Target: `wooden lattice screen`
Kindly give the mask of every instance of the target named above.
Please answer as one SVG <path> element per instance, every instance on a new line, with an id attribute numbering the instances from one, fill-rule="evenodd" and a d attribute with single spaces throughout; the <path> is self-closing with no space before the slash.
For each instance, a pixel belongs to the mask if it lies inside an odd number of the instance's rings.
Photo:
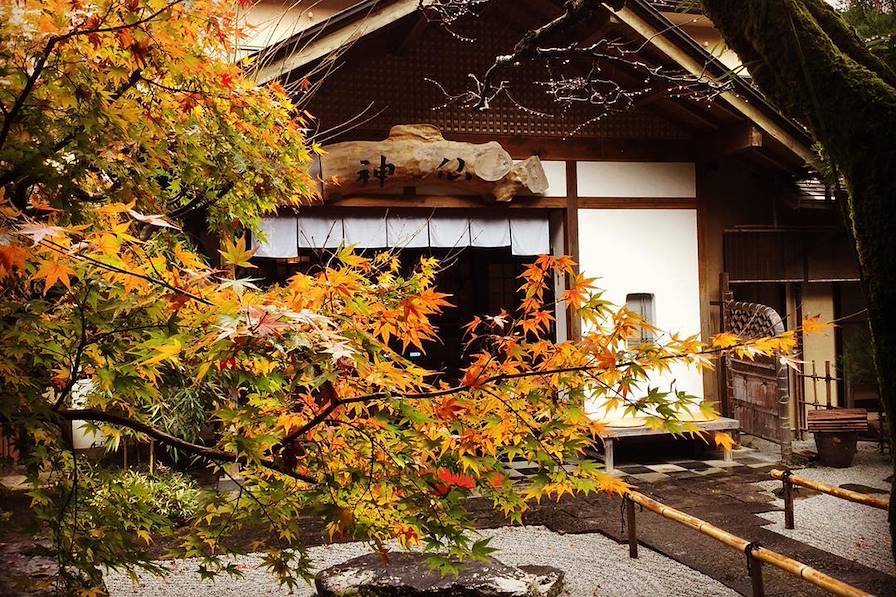
<path id="1" fill-rule="evenodd" d="M 425 81 L 428 77 L 436 80 L 452 93 L 467 90 L 472 83 L 469 74 L 481 74 L 495 57 L 512 49 L 522 32 L 497 19 L 503 12 L 497 8 L 490 18 L 476 19 L 472 29 L 463 33 L 476 39 L 473 43 L 457 39 L 436 25 L 429 25 L 423 34 L 399 54 L 371 41 L 362 41 L 343 58 L 341 67 L 331 75 L 309 104 L 309 111 L 319 120 L 322 130 L 353 120 L 369 103 L 374 102 L 368 115 L 383 109 L 383 113 L 359 128 L 384 132 L 397 123 L 432 123 L 446 133 L 461 133 L 497 136 L 565 136 L 598 113 L 598 109 L 586 103 L 577 104 L 563 113 L 547 98 L 543 88 L 532 82 L 551 78 L 544 66 L 523 67 L 507 73 L 512 96 L 518 103 L 535 111 L 522 110 L 505 97 L 496 100 L 489 111 L 478 111 L 459 105 L 450 105 L 442 109 L 434 109 L 445 102 L 445 97 L 435 84 Z M 675 140 L 690 138 L 687 130 L 645 108 L 638 108 L 632 111 L 615 113 L 580 129 L 575 136 L 582 137 Z M 400 30 L 387 29 L 376 34 L 386 37 L 403 35 Z M 549 118 L 538 111 L 551 113 Z"/>

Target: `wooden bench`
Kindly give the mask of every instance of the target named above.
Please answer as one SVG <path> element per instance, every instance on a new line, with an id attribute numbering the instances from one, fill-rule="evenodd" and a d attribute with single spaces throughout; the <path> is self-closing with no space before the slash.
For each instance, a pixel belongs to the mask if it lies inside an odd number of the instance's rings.
<path id="1" fill-rule="evenodd" d="M 614 469 L 614 447 L 615 441 L 623 438 L 668 435 L 672 435 L 666 430 L 659 430 L 644 426 L 630 427 L 607 428 L 606 433 L 601 435 L 604 445 L 604 462 L 606 471 L 611 473 Z M 695 423 L 700 430 L 714 435 L 715 432 L 736 431 L 740 429 L 740 422 L 734 419 L 721 417 L 713 420 Z M 726 463 L 732 461 L 732 450 L 726 446 L 723 452 Z"/>
<path id="2" fill-rule="evenodd" d="M 815 410 L 807 412 L 807 431 L 815 433 L 839 433 L 860 432 L 868 430 L 868 417 L 866 409 L 852 408 L 834 408 L 822 410 Z"/>

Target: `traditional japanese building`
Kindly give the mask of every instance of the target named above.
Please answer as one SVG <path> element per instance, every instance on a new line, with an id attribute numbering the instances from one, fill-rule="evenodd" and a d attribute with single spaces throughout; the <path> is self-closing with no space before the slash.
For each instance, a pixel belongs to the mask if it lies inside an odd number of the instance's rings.
<path id="1" fill-rule="evenodd" d="M 496 57 L 510 52 L 522 34 L 560 13 L 563 3 L 549 0 L 506 0 L 487 4 L 479 18 L 452 31 L 425 19 L 416 0 L 321 0 L 309 8 L 263 1 L 248 14 L 254 33 L 245 48 L 261 81 L 281 81 L 314 117 L 314 134 L 329 150 L 319 160 L 322 204 L 265 220 L 266 243 L 259 244 L 256 259 L 266 277 L 279 280 L 323 257 L 343 243 L 367 249 L 400 248 L 409 262 L 422 254 L 439 256 L 449 264 L 438 283 L 457 305 L 439 323 L 444 344 L 408 356 L 431 368 L 450 370 L 459 365 L 461 325 L 475 314 L 514 308 L 520 268 L 539 253 L 570 254 L 614 302 L 638 310 L 661 329 L 708 337 L 735 323 L 732 299 L 770 306 L 790 329 L 810 312 L 830 321 L 863 310 L 856 265 L 832 192 L 808 174 L 806 165 L 813 153 L 806 130 L 781 115 L 755 90 L 706 17 L 668 2 L 629 0 L 576 28 L 582 40 L 612 39 L 631 44 L 639 62 L 725 83 L 711 97 L 663 92 L 637 94 L 628 109 L 603 113 L 595 100 L 569 101 L 561 111 L 543 88 L 550 75 L 542 64 L 525 65 L 506 73 L 509 93 L 497 97 L 487 110 L 473 110 L 463 95 Z M 781 440 L 780 427 L 802 429 L 804 401 L 826 401 L 824 383 L 795 376 L 778 389 L 773 364 L 765 372 L 717 374 L 678 369 L 661 381 L 721 403 L 721 411 L 740 420 L 744 431 Z M 859 360 L 864 326 L 859 315 L 830 334 L 803 339 L 804 358 L 822 377 L 827 362 L 831 403 L 845 404 L 861 397 L 857 381 L 843 372 L 843 354 Z M 582 325 L 560 316 L 554 329 L 557 340 L 577 337 Z M 605 77 L 627 83 L 638 74 L 622 66 L 606 70 Z M 788 422 L 774 404 L 782 397 L 789 402 Z M 567 282 L 557 278 L 555 292 Z"/>

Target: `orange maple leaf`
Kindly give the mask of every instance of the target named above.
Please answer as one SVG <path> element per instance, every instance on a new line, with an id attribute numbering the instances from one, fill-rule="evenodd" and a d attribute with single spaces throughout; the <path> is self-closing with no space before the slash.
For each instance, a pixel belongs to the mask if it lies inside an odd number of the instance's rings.
<path id="1" fill-rule="evenodd" d="M 75 271 L 71 269 L 68 265 L 54 261 L 44 261 L 32 277 L 33 280 L 44 279 L 45 283 L 43 293 L 45 296 L 49 290 L 57 281 L 62 283 L 66 288 L 71 289 L 70 276 L 75 276 Z"/>
<path id="2" fill-rule="evenodd" d="M 19 246 L 14 244 L 9 244 L 5 245 L 0 245 L 0 279 L 12 274 L 14 269 L 18 269 L 20 271 L 24 270 L 25 262 L 28 252 Z"/>
<path id="3" fill-rule="evenodd" d="M 462 380 L 462 385 L 472 389 L 477 388 L 483 384 L 486 378 L 485 374 L 481 366 L 473 365 L 467 369 Z"/>
<path id="4" fill-rule="evenodd" d="M 462 406 L 458 404 L 454 398 L 449 396 L 442 399 L 441 403 L 436 407 L 435 412 L 440 419 L 447 420 L 452 420 L 456 419 L 458 413 L 464 410 Z"/>
<path id="5" fill-rule="evenodd" d="M 827 322 L 822 321 L 819 314 L 805 317 L 802 321 L 802 328 L 804 333 L 809 334 L 820 333 L 830 328 L 832 324 Z"/>

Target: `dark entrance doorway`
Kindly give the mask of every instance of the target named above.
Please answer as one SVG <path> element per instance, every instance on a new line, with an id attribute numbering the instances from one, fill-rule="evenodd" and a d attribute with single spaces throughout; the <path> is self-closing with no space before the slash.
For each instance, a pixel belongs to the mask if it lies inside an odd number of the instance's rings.
<path id="1" fill-rule="evenodd" d="M 443 266 L 436 278 L 436 290 L 451 295 L 448 299 L 455 307 L 446 309 L 442 315 L 434 319 L 440 341 L 429 343 L 423 352 L 414 346 L 401 350 L 400 344 L 394 347 L 407 358 L 425 368 L 438 374 L 441 379 L 452 382 L 460 378 L 459 372 L 465 361 L 463 327 L 478 315 L 496 315 L 504 310 L 513 315 L 518 309 L 522 299 L 519 289 L 522 282 L 519 277 L 526 265 L 533 261 L 534 257 L 513 255 L 509 247 L 488 248 L 466 247 L 455 249 L 402 249 L 399 254 L 403 270 L 408 271 L 423 257 L 436 257 Z M 258 259 L 259 273 L 268 282 L 281 283 L 297 272 L 313 273 L 333 258 L 333 253 L 326 250 L 308 250 L 289 262 L 277 259 Z M 553 301 L 553 292 L 551 288 L 544 299 L 548 305 Z"/>

